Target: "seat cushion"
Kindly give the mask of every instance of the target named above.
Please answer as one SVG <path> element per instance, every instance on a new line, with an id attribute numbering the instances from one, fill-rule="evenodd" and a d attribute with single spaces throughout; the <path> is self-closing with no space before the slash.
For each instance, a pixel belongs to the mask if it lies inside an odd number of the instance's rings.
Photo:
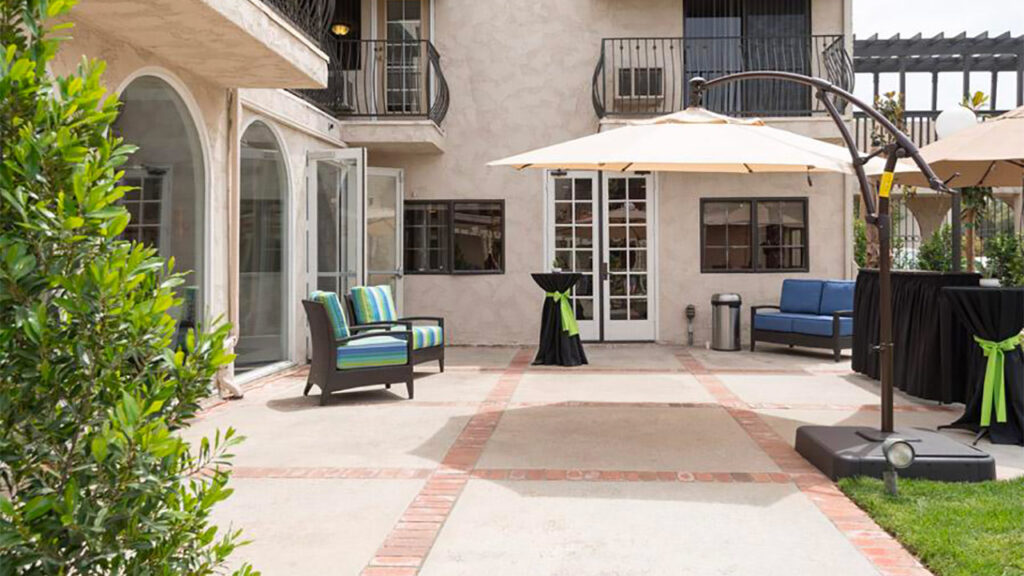
<path id="1" fill-rule="evenodd" d="M 381 322 L 389 322 L 397 320 L 397 313 L 392 295 L 390 286 L 384 285 L 380 286 L 358 286 L 351 289 L 352 302 L 357 324 L 363 324 Z"/>
<path id="2" fill-rule="evenodd" d="M 335 292 L 315 291 L 311 293 L 310 299 L 320 303 L 325 307 L 333 332 L 335 340 L 346 338 L 350 336 L 348 321 L 338 296 Z"/>
<path id="3" fill-rule="evenodd" d="M 819 280 L 791 279 L 785 279 L 783 283 L 779 309 L 784 313 L 809 314 L 818 315 L 821 298 L 823 281 Z"/>
<path id="4" fill-rule="evenodd" d="M 833 334 L 833 320 L 832 316 L 804 316 L 806 317 L 797 318 L 792 321 L 792 331 L 796 333 L 810 335 L 831 337 Z M 844 317 L 840 319 L 840 336 L 851 336 L 853 333 L 853 318 Z"/>
<path id="5" fill-rule="evenodd" d="M 414 341 L 414 349 L 421 349 L 442 346 L 444 343 L 443 329 L 439 326 L 414 326 L 412 330 Z"/>
<path id="6" fill-rule="evenodd" d="M 821 315 L 827 315 L 837 311 L 849 310 L 853 310 L 854 300 L 855 281 L 836 281 L 824 281 L 822 289 L 821 300 L 819 311 Z"/>
<path id="7" fill-rule="evenodd" d="M 795 319 L 805 317 L 804 315 L 787 313 L 767 312 L 760 312 L 754 316 L 754 329 L 778 332 L 793 332 L 793 323 Z"/>
<path id="8" fill-rule="evenodd" d="M 344 345 L 337 348 L 337 368 L 340 370 L 398 365 L 406 364 L 408 359 L 406 341 L 400 338 L 382 335 L 350 341 Z"/>

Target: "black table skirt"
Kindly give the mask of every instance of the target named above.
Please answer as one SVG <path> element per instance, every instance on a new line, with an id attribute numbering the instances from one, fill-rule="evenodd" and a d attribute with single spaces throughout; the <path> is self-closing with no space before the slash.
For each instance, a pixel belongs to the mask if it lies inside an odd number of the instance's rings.
<path id="1" fill-rule="evenodd" d="M 967 383 L 975 370 L 972 349 L 977 347 L 971 338 L 972 333 L 955 318 L 948 303 L 941 293 L 941 289 L 948 286 L 977 286 L 981 275 L 970 273 L 948 273 L 909 271 L 893 271 L 892 276 L 894 386 L 915 397 L 944 402 L 964 402 L 968 396 Z M 855 290 L 852 370 L 879 379 L 879 355 L 874 349 L 879 339 L 878 271 L 863 269 L 858 276 Z"/>
<path id="2" fill-rule="evenodd" d="M 533 365 L 580 366 L 588 363 L 579 335 L 570 336 L 563 330 L 561 318 L 561 304 L 545 296 L 542 312 L 542 318 L 538 350 Z M 536 283 L 546 292 L 564 292 L 572 288 L 581 277 L 581 274 L 571 273 L 535 273 L 531 275 Z"/>
<path id="3" fill-rule="evenodd" d="M 1024 325 L 1024 288 L 944 288 L 942 294 L 956 318 L 974 334 L 983 339 L 998 342 L 1020 333 Z M 1024 354 L 1019 347 L 1004 353 L 1004 371 L 1007 413 L 1007 422 L 997 423 L 995 410 L 992 411 L 991 424 L 988 428 L 991 443 L 1024 445 Z M 978 430 L 980 426 L 984 380 L 987 363 L 982 348 L 972 339 L 966 350 L 972 357 L 971 369 L 966 381 L 967 387 L 965 412 L 962 418 L 953 423 L 950 427 Z"/>

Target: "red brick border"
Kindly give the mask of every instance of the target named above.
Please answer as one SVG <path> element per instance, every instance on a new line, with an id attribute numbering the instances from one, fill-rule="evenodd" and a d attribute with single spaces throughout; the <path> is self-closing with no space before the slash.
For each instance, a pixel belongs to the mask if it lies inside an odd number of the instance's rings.
<path id="1" fill-rule="evenodd" d="M 843 494 L 835 484 L 805 460 L 753 410 L 730 390 L 685 349 L 677 353 L 678 360 L 688 368 L 692 368 L 697 378 L 743 429 L 776 464 L 783 472 L 792 477 L 798 487 L 855 547 L 863 555 L 885 576 L 931 576 L 930 572 L 894 538 L 878 526 L 870 517 Z"/>
<path id="2" fill-rule="evenodd" d="M 442 459 L 440 467 L 431 472 L 424 486 L 403 513 L 377 552 L 362 571 L 360 576 L 414 576 L 421 568 L 442 527 L 462 492 L 487 442 L 493 433 L 521 378 L 533 356 L 529 349 L 521 349 L 516 353 L 508 367 Z"/>

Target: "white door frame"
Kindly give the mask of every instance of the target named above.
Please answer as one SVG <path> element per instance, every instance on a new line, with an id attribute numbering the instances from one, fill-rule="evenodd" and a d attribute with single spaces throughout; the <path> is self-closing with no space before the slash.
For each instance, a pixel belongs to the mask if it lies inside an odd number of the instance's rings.
<path id="1" fill-rule="evenodd" d="M 545 233 L 544 270 L 550 273 L 556 250 L 555 225 L 556 212 L 555 199 L 555 182 L 557 178 L 578 179 L 589 179 L 591 183 L 591 208 L 594 220 L 599 217 L 600 179 L 595 171 L 567 171 L 556 175 L 551 172 L 545 172 Z M 599 288 L 600 236 L 601 231 L 599 226 L 593 226 L 593 231 L 591 253 L 592 269 L 590 273 L 593 290 L 593 320 L 578 320 L 581 341 L 597 341 L 601 339 L 600 324 L 601 305 Z M 569 263 L 569 270 L 575 270 L 574 263 Z"/>
<path id="2" fill-rule="evenodd" d="M 393 273 L 395 277 L 395 290 L 393 296 L 400 317 L 402 315 L 404 298 L 404 175 L 404 169 L 396 168 L 367 167 L 366 171 L 367 181 L 374 176 L 381 176 L 389 178 L 394 178 L 396 185 L 395 193 L 396 197 L 396 228 L 395 232 L 396 266 L 395 270 L 370 270 L 368 259 L 366 264 L 367 268 L 365 274 L 368 279 L 371 274 L 379 274 L 384 275 Z M 369 201 L 368 192 L 365 200 Z M 370 234 L 367 228 L 366 235 Z"/>
<path id="3" fill-rule="evenodd" d="M 653 341 L 657 339 L 658 330 L 657 319 L 658 308 L 657 279 L 657 249 L 656 245 L 658 220 L 657 215 L 657 179 L 653 173 L 618 173 L 602 172 L 601 199 L 601 307 L 602 333 L 604 341 Z M 611 319 L 610 298 L 610 286 L 611 274 L 607 271 L 610 259 L 609 207 L 610 203 L 609 180 L 616 179 L 636 179 L 641 178 L 646 180 L 646 203 L 645 226 L 646 234 L 647 320 L 615 320 Z M 626 203 L 628 207 L 628 191 Z"/>
<path id="4" fill-rule="evenodd" d="M 366 179 L 365 175 L 366 163 L 366 151 L 363 147 L 323 151 L 312 151 L 307 154 L 306 176 L 307 180 L 307 224 L 307 293 L 316 289 L 318 272 L 317 265 L 318 249 L 317 234 L 317 176 L 316 163 L 323 161 L 333 161 L 338 162 L 355 161 L 356 167 L 356 192 L 359 196 L 356 203 L 357 211 L 355 220 L 356 226 L 356 284 L 362 284 L 365 279 L 365 227 Z"/>

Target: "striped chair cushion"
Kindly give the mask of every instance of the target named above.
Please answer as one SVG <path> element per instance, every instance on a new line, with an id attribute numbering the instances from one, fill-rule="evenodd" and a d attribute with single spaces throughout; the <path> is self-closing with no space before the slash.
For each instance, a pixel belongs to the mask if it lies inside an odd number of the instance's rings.
<path id="1" fill-rule="evenodd" d="M 439 326 L 414 326 L 412 330 L 414 341 L 414 349 L 418 350 L 443 345 L 444 341 L 443 329 Z"/>
<path id="2" fill-rule="evenodd" d="M 388 336 L 380 336 L 354 340 L 337 348 L 337 368 L 341 370 L 406 364 L 408 359 L 405 340 Z"/>
<path id="3" fill-rule="evenodd" d="M 381 322 L 388 322 L 397 320 L 397 313 L 391 291 L 390 286 L 383 285 L 370 287 L 364 286 L 358 286 L 351 289 L 352 300 L 357 323 L 362 324 Z"/>
<path id="4" fill-rule="evenodd" d="M 336 293 L 323 291 L 315 291 L 310 296 L 311 300 L 321 303 L 325 307 L 336 340 L 349 337 L 350 333 L 348 322 L 344 310 Z"/>

